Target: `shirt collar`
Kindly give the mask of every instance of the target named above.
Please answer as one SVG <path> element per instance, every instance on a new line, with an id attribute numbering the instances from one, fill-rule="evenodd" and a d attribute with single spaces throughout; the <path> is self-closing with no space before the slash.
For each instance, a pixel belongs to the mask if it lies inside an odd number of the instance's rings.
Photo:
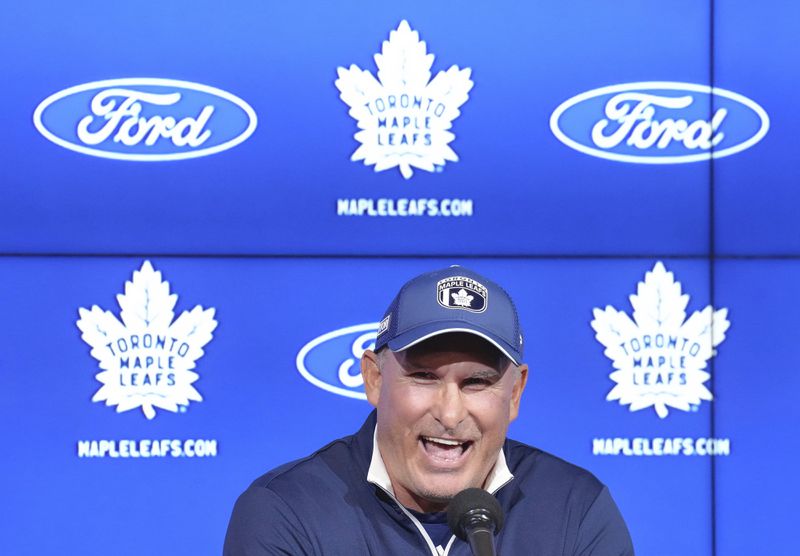
<path id="1" fill-rule="evenodd" d="M 371 460 L 367 476 L 367 481 L 381 488 L 393 496 L 395 496 L 388 473 L 378 447 L 377 436 L 377 423 L 373 435 L 373 447 Z M 506 459 L 502 448 L 498 455 L 497 460 L 489 475 L 484 488 L 488 492 L 493 494 L 503 486 L 509 482 L 514 478 L 507 465 Z"/>

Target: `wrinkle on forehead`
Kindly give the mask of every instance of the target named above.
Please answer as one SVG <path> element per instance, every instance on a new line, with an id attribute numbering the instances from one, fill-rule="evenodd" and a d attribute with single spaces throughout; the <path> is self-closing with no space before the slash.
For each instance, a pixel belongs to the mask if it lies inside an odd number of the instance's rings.
<path id="1" fill-rule="evenodd" d="M 480 363 L 502 374 L 511 366 L 517 368 L 501 351 L 487 341 L 475 335 L 462 332 L 454 332 L 434 336 L 407 349 L 399 352 L 391 352 L 399 364 L 405 368 L 434 368 L 447 362 L 451 362 L 455 359 Z M 380 359 L 390 352 L 389 348 L 380 350 L 378 355 Z"/>

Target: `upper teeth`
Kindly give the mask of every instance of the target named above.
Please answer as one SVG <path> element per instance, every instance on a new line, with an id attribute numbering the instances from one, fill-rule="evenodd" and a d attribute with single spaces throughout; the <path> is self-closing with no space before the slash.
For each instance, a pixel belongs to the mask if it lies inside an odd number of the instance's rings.
<path id="1" fill-rule="evenodd" d="M 446 445 L 457 446 L 463 443 L 458 441 L 447 439 L 438 438 L 425 436 L 423 438 L 428 441 L 434 442 Z"/>

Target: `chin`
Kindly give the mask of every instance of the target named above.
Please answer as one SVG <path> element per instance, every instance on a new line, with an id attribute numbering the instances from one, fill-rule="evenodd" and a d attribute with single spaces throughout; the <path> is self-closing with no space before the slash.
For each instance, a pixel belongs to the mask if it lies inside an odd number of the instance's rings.
<path id="1" fill-rule="evenodd" d="M 429 501 L 435 503 L 447 504 L 453 497 L 463 490 L 471 486 L 468 481 L 448 481 L 444 483 L 440 482 L 428 485 L 418 491 L 419 495 Z"/>

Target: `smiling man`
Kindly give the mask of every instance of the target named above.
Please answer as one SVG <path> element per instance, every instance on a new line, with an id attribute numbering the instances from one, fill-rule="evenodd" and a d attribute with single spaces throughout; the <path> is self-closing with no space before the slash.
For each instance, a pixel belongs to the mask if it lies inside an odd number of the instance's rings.
<path id="1" fill-rule="evenodd" d="M 533 447 L 506 438 L 507 426 L 517 417 L 529 370 L 522 360 L 523 337 L 514 303 L 505 291 L 492 281 L 464 267 L 452 267 L 414 277 L 401 288 L 380 323 L 374 351 L 366 351 L 360 363 L 368 400 L 376 409 L 357 434 L 335 441 L 308 457 L 283 466 L 257 479 L 236 503 L 225 541 L 225 556 L 288 555 L 396 555 L 469 556 L 471 548 L 449 532 L 445 512 L 451 499 L 464 488 L 477 487 L 494 494 L 505 514 L 505 524 L 496 537 L 497 553 L 504 556 L 628 556 L 634 554 L 627 528 L 606 487 L 588 472 Z"/>
<path id="2" fill-rule="evenodd" d="M 383 349 L 377 354 L 368 351 L 363 358 L 362 367 L 368 399 L 377 409 L 377 443 L 390 483 L 385 485 L 406 508 L 421 512 L 443 511 L 452 497 L 465 488 L 483 486 L 497 462 L 509 422 L 516 417 L 520 399 L 527 377 L 527 367 L 516 365 L 489 342 L 468 333 L 455 331 L 435 336 L 398 351 Z"/>

